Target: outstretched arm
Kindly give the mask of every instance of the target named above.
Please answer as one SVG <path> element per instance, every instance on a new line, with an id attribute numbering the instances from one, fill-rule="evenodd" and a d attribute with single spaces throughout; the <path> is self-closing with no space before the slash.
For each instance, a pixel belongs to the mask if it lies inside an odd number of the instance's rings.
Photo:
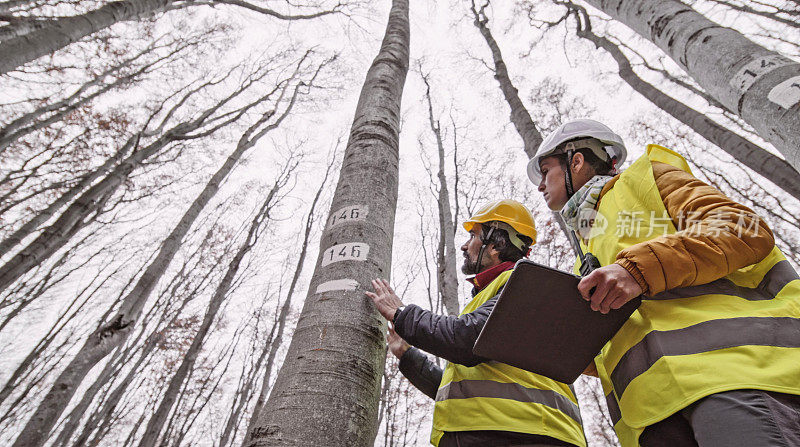
<path id="1" fill-rule="evenodd" d="M 409 305 L 395 316 L 396 311 L 402 303 L 385 280 L 376 280 L 372 282 L 376 293 L 366 292 L 383 316 L 394 323 L 394 328 L 404 340 L 414 346 L 451 362 L 469 366 L 474 366 L 487 360 L 472 353 L 473 346 L 497 300 L 497 295 L 486 302 L 474 311 L 460 316 L 439 315 L 415 305 Z"/>
<path id="2" fill-rule="evenodd" d="M 497 300 L 496 295 L 474 311 L 460 316 L 439 315 L 415 305 L 410 305 L 397 315 L 395 322 L 395 329 L 400 336 L 412 345 L 451 362 L 469 366 L 474 366 L 487 360 L 473 354 L 472 349 Z"/>

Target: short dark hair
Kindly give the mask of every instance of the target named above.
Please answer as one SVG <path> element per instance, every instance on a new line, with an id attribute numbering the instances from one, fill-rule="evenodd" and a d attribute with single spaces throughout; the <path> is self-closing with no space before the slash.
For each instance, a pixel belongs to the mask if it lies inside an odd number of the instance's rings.
<path id="1" fill-rule="evenodd" d="M 487 238 L 490 228 L 490 221 L 481 225 L 481 239 L 485 245 L 493 244 L 495 250 L 499 251 L 499 259 L 502 261 L 508 261 L 515 262 L 524 257 L 528 253 L 522 251 L 512 243 L 506 230 L 501 228 L 494 228 L 491 237 Z M 526 247 L 530 247 L 533 241 L 530 237 L 518 233 L 517 235 Z"/>
<path id="2" fill-rule="evenodd" d="M 594 171 L 595 175 L 608 175 L 612 172 L 613 168 L 612 164 L 599 158 L 590 148 L 581 148 L 574 151 L 574 153 L 581 153 L 588 164 Z M 568 169 L 567 162 L 567 153 L 562 153 L 560 154 L 555 154 L 559 162 L 563 169 Z"/>

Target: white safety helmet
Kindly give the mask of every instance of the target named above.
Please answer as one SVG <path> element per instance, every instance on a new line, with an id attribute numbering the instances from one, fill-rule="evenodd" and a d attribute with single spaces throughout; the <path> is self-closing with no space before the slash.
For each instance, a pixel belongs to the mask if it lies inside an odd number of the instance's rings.
<path id="1" fill-rule="evenodd" d="M 568 141 L 583 137 L 595 138 L 605 145 L 602 149 L 614 162 L 615 167 L 621 165 L 626 159 L 627 151 L 621 137 L 615 133 L 607 126 L 597 121 L 589 119 L 577 119 L 560 125 L 555 131 L 548 135 L 539 147 L 535 155 L 528 163 L 527 172 L 530 179 L 537 186 L 541 181 L 540 161 L 548 156 L 564 152 L 558 147 Z"/>

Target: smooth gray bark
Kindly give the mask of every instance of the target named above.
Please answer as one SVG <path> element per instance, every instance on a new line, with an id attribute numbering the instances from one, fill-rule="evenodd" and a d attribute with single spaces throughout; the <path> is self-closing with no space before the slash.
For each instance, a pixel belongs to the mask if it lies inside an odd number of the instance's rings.
<path id="1" fill-rule="evenodd" d="M 497 81 L 504 96 L 511 109 L 510 119 L 523 140 L 524 148 L 528 158 L 532 158 L 543 139 L 541 135 L 524 104 L 520 98 L 518 92 L 511 79 L 499 46 L 488 27 L 488 18 L 485 13 L 488 2 L 477 10 L 473 0 L 471 7 L 475 25 L 483 36 L 491 52 L 494 65 L 494 76 Z"/>
<path id="2" fill-rule="evenodd" d="M 138 167 L 176 141 L 203 138 L 238 120 L 249 110 L 255 106 L 271 99 L 276 92 L 285 90 L 278 87 L 238 109 L 214 116 L 223 106 L 241 94 L 267 73 L 263 72 L 250 78 L 228 96 L 201 112 L 195 117 L 164 130 L 171 117 L 193 96 L 207 87 L 221 81 L 208 81 L 184 94 L 178 102 L 172 106 L 156 129 L 138 132 L 127 141 L 114 157 L 130 153 L 103 176 L 104 171 L 110 168 L 117 159 L 110 159 L 95 172 L 89 172 L 84 180 L 79 182 L 58 199 L 3 241 L 3 246 L 14 247 L 25 237 L 34 233 L 38 226 L 51 218 L 58 210 L 75 197 L 59 216 L 26 246 L 0 267 L 0 291 L 4 290 L 29 271 L 46 260 L 60 249 L 79 231 L 95 220 L 107 202 Z M 139 148 L 140 137 L 146 134 L 159 136 L 144 147 Z"/>
<path id="3" fill-rule="evenodd" d="M 426 87 L 426 98 L 428 106 L 428 112 L 429 124 L 436 141 L 439 164 L 437 174 L 439 184 L 437 205 L 439 225 L 439 241 L 437 249 L 437 283 L 439 296 L 448 314 L 455 315 L 459 314 L 458 290 L 456 265 L 457 255 L 455 248 L 455 227 L 451 209 L 449 190 L 445 173 L 445 150 L 440 123 L 434 116 L 429 81 L 424 73 L 422 77 Z"/>
<path id="4" fill-rule="evenodd" d="M 121 21 L 136 19 L 155 13 L 174 1 L 172 0 L 126 0 L 112 2 L 104 5 L 97 9 L 78 16 L 66 17 L 52 21 L 50 25 L 0 43 L 0 76 L 38 58 L 54 52 L 72 43 Z"/>
<path id="5" fill-rule="evenodd" d="M 174 324 L 185 308 L 205 287 L 213 269 L 209 269 L 187 292 L 179 294 L 178 290 L 189 278 L 186 273 L 188 265 L 186 259 L 183 265 L 166 288 L 160 293 L 159 301 L 181 297 L 182 301 L 174 308 L 162 309 L 156 303 L 142 320 L 148 321 L 150 316 L 159 314 L 159 320 L 150 334 L 144 337 L 146 327 L 142 327 L 136 338 L 127 344 L 126 350 L 116 350 L 113 357 L 108 363 L 120 370 L 121 364 L 130 362 L 134 355 L 132 347 L 138 348 L 138 357 L 126 375 L 98 398 L 98 405 L 90 414 L 72 445 L 77 446 L 87 445 L 87 441 L 94 430 L 109 424 L 114 415 L 115 410 L 129 386 L 146 365 L 150 364 L 156 347 L 162 338 L 162 331 Z M 69 445 L 69 442 L 85 413 L 101 388 L 106 386 L 111 379 L 117 380 L 116 374 L 105 377 L 102 373 L 81 397 L 79 402 L 73 408 L 62 426 L 62 430 L 51 446 L 55 447 Z M 205 247 L 210 238 L 210 229 L 204 240 L 199 246 L 195 254 Z M 227 251 L 223 249 L 216 259 L 221 259 Z M 113 306 L 109 314 L 113 312 Z"/>
<path id="6" fill-rule="evenodd" d="M 209 181 L 187 210 L 162 244 L 156 257 L 147 267 L 131 291 L 124 297 L 116 315 L 106 321 L 90 334 L 82 347 L 57 378 L 15 441 L 14 447 L 35 446 L 41 445 L 48 437 L 50 432 L 85 377 L 92 368 L 116 348 L 122 345 L 131 333 L 150 295 L 165 272 L 180 247 L 184 237 L 207 204 L 214 197 L 222 183 L 247 150 L 251 148 L 257 140 L 256 136 L 262 135 L 278 126 L 289 113 L 296 98 L 300 85 L 295 88 L 287 109 L 274 122 L 253 134 L 243 136 L 247 144 L 239 144 Z M 260 117 L 259 123 L 263 124 L 269 120 L 274 110 Z M 253 127 L 248 132 L 256 132 Z"/>
<path id="7" fill-rule="evenodd" d="M 291 304 L 307 253 L 309 241 L 315 221 L 316 208 L 329 176 L 333 163 L 329 163 L 322 182 L 311 204 L 305 223 L 305 229 L 303 235 L 303 240 L 300 247 L 300 252 L 290 284 L 287 292 L 287 296 L 281 307 L 276 320 L 276 324 L 270 337 L 269 349 L 265 363 L 261 386 L 245 434 L 245 444 L 249 440 L 270 390 L 269 382 L 277 353 L 282 343 L 288 316 L 291 309 Z M 227 443 L 221 441 L 219 446 L 224 447 Z"/>
<path id="8" fill-rule="evenodd" d="M 276 382 L 252 432 L 248 446 L 307 446 L 311 445 L 372 446 L 377 432 L 378 407 L 385 356 L 385 322 L 363 291 L 371 290 L 370 281 L 377 277 L 388 278 L 390 273 L 392 243 L 398 184 L 400 105 L 405 78 L 408 70 L 409 46 L 408 0 L 394 0 L 381 49 L 369 70 L 359 99 L 331 208 L 330 217 L 320 242 L 320 252 L 301 315 Z"/>
<path id="9" fill-rule="evenodd" d="M 474 19 L 474 24 L 484 38 L 491 52 L 495 67 L 495 79 L 497 79 L 504 96 L 511 109 L 511 120 L 523 141 L 525 152 L 529 159 L 534 156 L 543 138 L 525 105 L 519 97 L 517 88 L 513 84 L 502 56 L 501 51 L 488 26 L 488 18 L 485 11 L 490 2 L 485 3 L 480 9 L 476 9 L 475 4 L 473 0 L 471 7 Z M 558 213 L 552 212 L 553 219 L 566 235 L 569 231 Z M 570 238 L 570 244 L 575 248 Z"/>
<path id="10" fill-rule="evenodd" d="M 787 162 L 732 131 L 720 125 L 701 113 L 667 95 L 642 79 L 635 73 L 628 59 L 618 46 L 606 38 L 593 33 L 588 15 L 585 11 L 577 10 L 582 14 L 577 30 L 578 36 L 590 41 L 610 54 L 617 63 L 620 77 L 637 92 L 667 113 L 688 126 L 711 143 L 719 147 L 743 164 L 761 175 L 796 198 L 800 200 L 800 174 Z"/>
<path id="11" fill-rule="evenodd" d="M 756 44 L 737 31 L 719 25 L 681 2 L 674 0 L 586 0 L 589 4 L 621 22 L 658 46 L 677 63 L 706 91 L 727 108 L 734 111 L 763 138 L 773 144 L 794 168 L 800 170 L 800 64 Z"/>
<path id="12" fill-rule="evenodd" d="M 264 225 L 271 218 L 270 213 L 276 204 L 276 196 L 289 180 L 296 164 L 285 167 L 269 192 L 257 214 L 252 220 L 246 237 L 229 263 L 225 275 L 215 289 L 207 307 L 202 321 L 176 372 L 173 374 L 157 408 L 151 415 L 143 435 L 139 443 L 139 447 L 151 447 L 155 446 L 180 391 L 194 366 L 204 344 L 208 333 L 225 299 L 229 296 L 229 292 L 243 260 L 257 242 Z"/>

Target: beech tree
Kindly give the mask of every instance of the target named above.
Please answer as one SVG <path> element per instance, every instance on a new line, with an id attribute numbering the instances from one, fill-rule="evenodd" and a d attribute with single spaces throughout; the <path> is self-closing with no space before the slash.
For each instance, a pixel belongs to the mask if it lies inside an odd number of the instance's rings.
<path id="1" fill-rule="evenodd" d="M 132 385 L 157 359 L 156 353 L 163 347 L 171 329 L 183 327 L 192 324 L 193 316 L 183 318 L 182 313 L 206 288 L 212 288 L 216 268 L 207 268 L 204 264 L 209 263 L 213 266 L 222 265 L 229 256 L 232 249 L 231 244 L 214 237 L 220 232 L 219 213 L 214 222 L 210 223 L 200 241 L 183 261 L 173 276 L 166 283 L 152 306 L 141 318 L 143 322 L 136 335 L 129 338 L 127 344 L 114 352 L 90 387 L 85 391 L 60 426 L 60 431 L 54 442 L 53 446 L 87 445 L 90 438 L 95 439 L 102 438 L 115 423 L 119 412 L 129 404 L 122 400 L 128 392 L 140 388 Z M 114 315 L 115 303 L 106 311 L 106 315 Z M 213 253 L 211 260 L 206 258 L 206 253 Z M 71 437 L 77 432 L 78 436 L 71 443 Z M 205 227 L 205 222 L 199 222 L 197 227 Z M 95 408 L 90 411 L 90 407 L 96 399 Z M 81 429 L 81 419 L 85 420 Z M 193 272 L 202 272 L 194 276 Z M 143 417 L 138 423 L 144 423 Z"/>
<path id="2" fill-rule="evenodd" d="M 257 242 L 267 222 L 272 219 L 272 211 L 278 201 L 282 190 L 289 181 L 297 165 L 296 161 L 291 157 L 282 168 L 280 174 L 251 223 L 244 241 L 242 241 L 236 253 L 229 263 L 224 277 L 218 284 L 209 302 L 201 323 L 193 338 L 190 346 L 174 375 L 170 379 L 168 385 L 155 412 L 151 415 L 144 433 L 139 443 L 139 447 L 150 447 L 156 445 L 162 430 L 172 409 L 179 391 L 183 387 L 190 372 L 193 368 L 208 333 L 224 301 L 227 297 L 244 258 L 252 249 Z"/>
<path id="3" fill-rule="evenodd" d="M 427 104 L 429 126 L 434 136 L 438 155 L 437 184 L 433 186 L 437 191 L 438 227 L 439 231 L 436 258 L 437 282 L 437 292 L 448 314 L 453 315 L 458 315 L 460 311 L 456 267 L 458 256 L 455 246 L 455 235 L 457 226 L 451 208 L 451 198 L 445 168 L 446 163 L 444 138 L 440 122 L 434 115 L 429 75 L 422 72 L 422 68 L 420 65 L 420 72 L 425 88 L 425 100 Z"/>
<path id="4" fill-rule="evenodd" d="M 591 42 L 598 48 L 605 50 L 617 63 L 619 75 L 628 85 L 655 105 L 689 127 L 710 142 L 724 150 L 746 166 L 761 174 L 777 186 L 784 189 L 796 198 L 800 199 L 800 174 L 788 163 L 733 131 L 719 124 L 707 116 L 668 95 L 637 75 L 627 57 L 617 44 L 606 37 L 596 34 L 592 29 L 591 19 L 585 8 L 572 2 L 555 1 L 567 7 L 568 13 L 561 19 L 572 16 L 576 19 L 576 35 Z M 562 21 L 547 23 L 549 28 Z"/>
<path id="5" fill-rule="evenodd" d="M 285 13 L 260 4 L 241 0 L 185 1 L 181 0 L 122 0 L 109 2 L 94 10 L 82 12 L 72 16 L 48 17 L 37 26 L 26 29 L 27 33 L 15 31 L 16 36 L 3 40 L 0 44 L 0 76 L 38 58 L 49 54 L 119 22 L 135 20 L 149 17 L 161 12 L 195 6 L 224 4 L 237 6 L 281 20 L 297 20 L 310 19 L 339 12 L 346 3 L 337 3 L 328 8 L 312 4 L 307 7 L 291 4 L 301 11 L 295 14 Z M 27 23 L 32 20 L 28 16 Z"/>
<path id="6" fill-rule="evenodd" d="M 244 132 L 235 148 L 223 164 L 212 177 L 161 245 L 157 254 L 141 275 L 134 286 L 123 298 L 118 309 L 97 327 L 88 337 L 81 348 L 57 378 L 15 441 L 14 446 L 39 445 L 47 439 L 52 428 L 68 404 L 79 385 L 93 367 L 127 339 L 133 329 L 150 295 L 178 250 L 183 239 L 204 208 L 214 196 L 222 183 L 247 150 L 253 147 L 258 140 L 275 128 L 287 117 L 301 92 L 305 93 L 312 86 L 317 75 L 327 62 L 313 69 L 306 80 L 302 80 L 306 57 L 303 57 L 289 77 L 278 84 L 277 93 L 272 109 L 265 112 Z M 266 98 L 272 97 L 272 93 L 267 93 Z M 226 117 L 223 122 L 231 119 Z"/>
<path id="7" fill-rule="evenodd" d="M 3 240 L 2 245 L 6 250 L 17 245 L 38 230 L 39 234 L 0 267 L 0 291 L 12 284 L 23 275 L 58 251 L 79 231 L 97 219 L 108 202 L 136 169 L 174 144 L 208 137 L 227 126 L 240 121 L 250 110 L 284 95 L 288 83 L 279 83 L 262 95 L 232 107 L 228 105 L 261 86 L 276 67 L 262 66 L 246 77 L 240 86 L 210 106 L 199 111 L 192 107 L 192 101 L 228 78 L 240 74 L 233 70 L 216 79 L 189 84 L 184 89 L 171 95 L 152 111 L 140 130 L 129 136 L 112 157 L 95 169 L 88 172 L 66 191 Z M 39 227 L 60 212 L 59 216 L 43 229 Z M 307 53 L 297 66 L 302 65 L 311 53 Z"/>
<path id="8" fill-rule="evenodd" d="M 753 42 L 736 30 L 719 25 L 678 0 L 585 0 L 589 4 L 629 27 L 646 39 L 652 41 L 680 66 L 707 92 L 725 107 L 735 112 L 758 132 L 761 137 L 773 144 L 796 170 L 800 170 L 800 108 L 800 64 Z"/>
<path id="9" fill-rule="evenodd" d="M 525 154 L 530 158 L 534 156 L 538 147 L 544 139 L 519 96 L 518 89 L 514 86 L 503 58 L 502 53 L 488 26 L 488 18 L 486 14 L 486 8 L 490 5 L 489 1 L 484 2 L 479 9 L 475 6 L 475 1 L 471 0 L 471 12 L 474 19 L 473 23 L 479 30 L 490 50 L 494 66 L 494 77 L 498 82 L 503 95 L 511 110 L 510 119 L 523 141 Z"/>
<path id="10" fill-rule="evenodd" d="M 373 444 L 376 434 L 379 397 L 385 357 L 385 322 L 364 293 L 373 278 L 389 278 L 396 202 L 399 157 L 398 148 L 401 98 L 409 63 L 408 0 L 393 0 L 388 23 L 381 48 L 367 73 L 357 106 L 327 224 L 321 239 L 317 266 L 312 276 L 307 297 L 284 361 L 270 395 L 250 435 L 248 446 L 285 445 L 333 445 L 366 446 Z"/>
<path id="11" fill-rule="evenodd" d="M 315 195 L 305 220 L 305 224 L 297 262 L 287 292 L 286 297 L 276 316 L 276 320 L 269 337 L 269 347 L 265 350 L 266 358 L 263 368 L 256 368 L 263 376 L 251 417 L 245 429 L 246 444 L 263 408 L 270 390 L 269 382 L 274 368 L 278 350 L 282 344 L 287 321 L 300 275 L 302 271 L 308 251 L 311 233 L 318 218 L 316 214 L 319 201 L 325 187 L 334 164 L 335 157 L 331 156 L 331 160 L 328 164 L 322 181 Z M 225 446 L 226 438 L 224 434 L 219 446 Z"/>

